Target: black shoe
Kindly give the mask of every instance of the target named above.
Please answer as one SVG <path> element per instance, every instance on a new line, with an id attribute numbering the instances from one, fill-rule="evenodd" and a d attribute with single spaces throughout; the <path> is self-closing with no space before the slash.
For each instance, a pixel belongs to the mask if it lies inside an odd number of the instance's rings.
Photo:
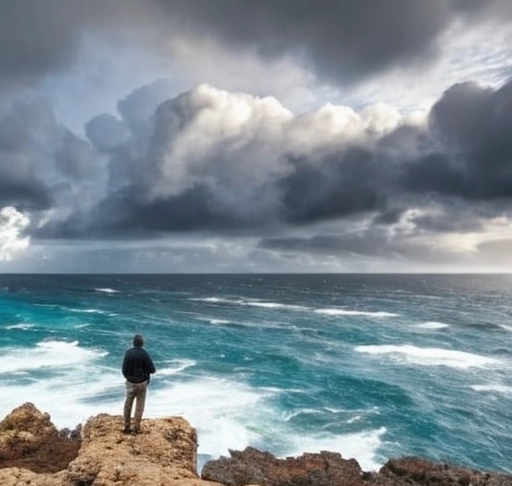
<path id="1" fill-rule="evenodd" d="M 125 427 L 123 430 L 123 434 L 129 434 L 131 433 L 131 429 L 129 427 Z"/>
<path id="2" fill-rule="evenodd" d="M 130 432 L 134 435 L 137 435 L 141 433 L 140 429 L 135 429 Z"/>

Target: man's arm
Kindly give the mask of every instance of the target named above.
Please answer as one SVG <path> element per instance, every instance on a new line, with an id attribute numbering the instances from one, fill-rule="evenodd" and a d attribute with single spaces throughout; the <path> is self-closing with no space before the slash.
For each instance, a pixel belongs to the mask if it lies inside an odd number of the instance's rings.
<path id="1" fill-rule="evenodd" d="M 156 372 L 156 370 L 153 362 L 148 353 L 147 355 L 147 370 L 149 374 L 152 374 Z"/>
<path id="2" fill-rule="evenodd" d="M 128 352 L 125 352 L 122 365 L 122 372 L 123 376 L 127 379 L 128 375 Z"/>

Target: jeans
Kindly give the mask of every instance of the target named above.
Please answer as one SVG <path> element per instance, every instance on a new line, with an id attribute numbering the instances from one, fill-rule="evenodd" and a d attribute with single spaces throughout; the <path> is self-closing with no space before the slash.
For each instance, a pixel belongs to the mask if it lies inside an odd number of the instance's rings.
<path id="1" fill-rule="evenodd" d="M 131 426 L 131 413 L 134 400 L 136 401 L 133 429 L 135 433 L 140 431 L 140 426 L 145 404 L 146 393 L 148 382 L 146 381 L 139 383 L 133 383 L 126 381 L 126 396 L 124 406 L 124 424 L 125 430 L 130 430 Z"/>

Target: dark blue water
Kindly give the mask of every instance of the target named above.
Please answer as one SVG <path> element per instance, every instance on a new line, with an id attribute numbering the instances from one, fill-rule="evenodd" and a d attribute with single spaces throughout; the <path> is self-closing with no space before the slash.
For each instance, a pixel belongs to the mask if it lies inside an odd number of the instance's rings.
<path id="1" fill-rule="evenodd" d="M 0 413 L 2 417 L 27 400 L 49 413 L 57 427 L 72 427 L 101 412 L 120 414 L 125 391 L 119 368 L 125 349 L 130 346 L 133 333 L 142 332 L 158 371 L 151 383 L 146 410 L 146 417 L 181 415 L 188 419 L 198 432 L 200 461 L 251 445 L 281 456 L 326 450 L 339 451 L 345 458 L 355 457 L 365 470 L 376 469 L 391 457 L 414 455 L 481 469 L 512 472 L 512 276 L 360 275 L 6 275 L 0 276 Z"/>

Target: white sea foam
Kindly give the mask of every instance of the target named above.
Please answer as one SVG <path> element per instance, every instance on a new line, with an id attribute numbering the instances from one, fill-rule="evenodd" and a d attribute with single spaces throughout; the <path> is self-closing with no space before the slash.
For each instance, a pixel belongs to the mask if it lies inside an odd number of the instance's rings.
<path id="1" fill-rule="evenodd" d="M 455 368 L 466 369 L 472 367 L 482 368 L 497 362 L 496 359 L 461 351 L 438 348 L 423 348 L 406 344 L 404 345 L 368 345 L 358 346 L 354 349 L 358 352 L 376 355 L 388 355 L 392 358 L 402 362 L 413 364 L 431 366 L 446 366 Z"/>
<path id="2" fill-rule="evenodd" d="M 18 323 L 20 324 L 15 324 L 6 326 L 5 329 L 8 330 L 13 330 L 17 329 L 22 330 L 26 330 L 30 329 L 34 327 L 34 324 L 24 323 Z"/>
<path id="3" fill-rule="evenodd" d="M 159 417 L 173 415 L 182 415 L 197 429 L 199 446 L 198 454 L 208 457 L 219 457 L 223 455 L 229 455 L 229 449 L 243 449 L 256 441 L 260 433 L 252 428 L 251 424 L 262 422 L 257 418 L 264 414 L 270 417 L 275 416 L 275 412 L 271 412 L 262 401 L 271 393 L 253 389 L 244 383 L 212 378 L 199 377 L 191 381 L 184 382 L 171 379 L 166 386 L 150 391 L 151 396 L 147 403 L 147 416 Z"/>
<path id="4" fill-rule="evenodd" d="M 449 325 L 445 323 L 434 321 L 426 321 L 428 322 L 421 323 L 414 326 L 414 327 L 422 329 L 430 330 L 434 330 L 441 329 L 449 327 Z"/>
<path id="5" fill-rule="evenodd" d="M 82 309 L 72 308 L 68 308 L 67 311 L 75 313 L 97 314 L 105 314 L 107 313 L 103 310 L 92 308 Z"/>
<path id="6" fill-rule="evenodd" d="M 484 385 L 472 385 L 471 388 L 478 392 L 495 392 L 506 395 L 512 395 L 512 386 L 509 386 L 501 384 L 488 384 Z"/>
<path id="7" fill-rule="evenodd" d="M 40 410 L 50 414 L 55 425 L 59 428 L 67 427 L 71 428 L 85 421 L 89 416 L 103 412 L 119 414 L 124 392 L 123 384 L 118 372 L 101 366 L 100 360 L 107 353 L 101 350 L 81 347 L 78 342 L 50 341 L 42 341 L 32 348 L 19 348 L 11 347 L 3 348 L 0 360 L 0 385 L 2 389 L 2 399 L 0 403 L 0 416 L 2 417 L 27 400 L 33 402 Z"/>
<path id="8" fill-rule="evenodd" d="M 271 398 L 283 391 L 276 389 L 255 389 L 245 383 L 213 378 L 199 377 L 191 381 L 183 382 L 171 379 L 167 386 L 151 391 L 147 404 L 147 416 L 158 417 L 172 415 L 182 415 L 197 429 L 199 446 L 198 451 L 199 456 L 209 458 L 229 455 L 229 449 L 241 450 L 250 445 L 257 447 L 261 444 L 274 444 L 285 456 L 325 450 L 340 451 L 344 457 L 355 457 L 365 470 L 377 470 L 381 465 L 376 463 L 374 458 L 377 450 L 381 444 L 380 438 L 385 431 L 384 427 L 378 430 L 344 435 L 334 435 L 327 433 L 313 437 L 291 432 L 285 417 L 273 407 Z M 322 413 L 311 408 L 307 413 Z M 199 458 L 199 467 L 203 467 Z"/>
<path id="9" fill-rule="evenodd" d="M 379 448 L 382 444 L 381 437 L 386 433 L 386 427 L 381 427 L 379 429 L 335 436 L 291 436 L 292 440 L 296 444 L 296 448 L 291 450 L 287 455 L 296 456 L 300 455 L 305 452 L 319 452 L 326 450 L 336 452 L 340 452 L 345 459 L 355 458 L 358 462 L 364 471 L 375 471 L 381 468 L 383 464 L 376 462 L 376 455 Z"/>
<path id="10" fill-rule="evenodd" d="M 269 444 L 284 455 L 297 455 L 307 451 L 338 450 L 346 457 L 355 457 L 365 469 L 377 469 L 373 459 L 382 431 L 340 436 L 326 434 L 312 437 L 290 431 L 290 427 L 276 408 L 273 397 L 284 392 L 276 387 L 254 388 L 242 381 L 200 376 L 194 378 L 187 372 L 196 365 L 193 360 L 177 359 L 163 362 L 151 383 L 146 404 L 145 417 L 152 418 L 176 415 L 184 416 L 198 431 L 199 467 L 206 459 L 229 455 L 229 449 L 241 450 L 250 445 L 257 447 Z M 29 399 L 41 410 L 49 413 L 53 422 L 58 428 L 73 427 L 100 413 L 121 415 L 124 396 L 124 383 L 119 370 L 105 367 L 102 363 L 103 351 L 82 347 L 79 342 L 43 341 L 31 349 L 5 348 L 0 361 L 0 385 L 2 389 L 2 400 L 0 404 L 0 418 Z"/>
<path id="11" fill-rule="evenodd" d="M 165 376 L 175 375 L 183 371 L 188 368 L 194 367 L 196 364 L 196 360 L 185 359 L 180 360 L 176 360 L 168 361 L 173 365 L 158 369 L 158 377 Z"/>
<path id="12" fill-rule="evenodd" d="M 301 311 L 308 310 L 308 307 L 297 305 L 277 303 L 272 302 L 250 301 L 245 301 L 245 305 L 257 307 L 267 308 L 274 309 L 283 309 L 288 310 Z"/>
<path id="13" fill-rule="evenodd" d="M 336 308 L 326 308 L 322 309 L 316 309 L 314 312 L 325 315 L 334 316 L 363 316 L 381 318 L 392 317 L 396 317 L 398 314 L 381 311 L 364 311 L 352 310 Z"/>
<path id="14" fill-rule="evenodd" d="M 56 341 L 43 341 L 37 344 L 35 348 L 5 348 L 0 359 L 0 374 L 21 371 L 34 370 L 44 368 L 57 368 L 85 363 L 98 357 L 104 354 L 97 351 L 79 347 L 77 341 L 72 342 Z"/>
<path id="15" fill-rule="evenodd" d="M 98 292 L 109 293 L 107 294 L 119 293 L 119 290 L 114 289 L 110 288 L 95 288 L 94 290 Z"/>
<path id="16" fill-rule="evenodd" d="M 224 319 L 210 318 L 204 317 L 202 317 L 197 319 L 207 322 L 213 325 L 221 325 L 232 324 L 232 321 Z"/>
<path id="17" fill-rule="evenodd" d="M 221 319 L 210 319 L 209 321 L 210 323 L 215 325 L 230 324 L 231 322 L 232 321 Z"/>
<path id="18" fill-rule="evenodd" d="M 254 299 L 230 299 L 218 297 L 207 297 L 205 298 L 192 298 L 189 300 L 198 301 L 212 303 L 231 304 L 229 305 L 246 306 L 259 307 L 273 309 L 278 309 L 298 311 L 304 311 L 310 309 L 305 306 L 275 302 L 266 301 Z"/>

